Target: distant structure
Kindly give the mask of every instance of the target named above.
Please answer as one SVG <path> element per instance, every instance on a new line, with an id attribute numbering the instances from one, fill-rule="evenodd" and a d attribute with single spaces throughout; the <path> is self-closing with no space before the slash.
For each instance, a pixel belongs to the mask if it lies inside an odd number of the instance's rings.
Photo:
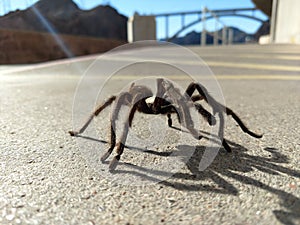
<path id="1" fill-rule="evenodd" d="M 133 16 L 128 19 L 127 28 L 128 42 L 131 43 L 136 41 L 147 40 L 156 40 L 156 25 L 155 16 L 142 16 L 137 13 L 136 12 Z"/>
<path id="2" fill-rule="evenodd" d="M 262 10 L 264 13 L 270 17 L 271 25 L 270 35 L 265 36 L 260 39 L 260 44 L 275 43 L 289 43 L 300 44 L 300 15 L 299 11 L 300 7 L 300 0 L 252 0 L 258 8 Z"/>
<path id="3" fill-rule="evenodd" d="M 246 18 L 254 20 L 263 23 L 267 21 L 254 15 L 255 11 L 259 10 L 256 8 L 239 8 L 219 10 L 210 10 L 204 6 L 201 12 L 200 10 L 185 12 L 175 12 L 165 13 L 146 15 L 141 16 L 136 13 L 133 17 L 129 17 L 127 29 L 128 38 L 128 42 L 143 40 L 156 40 L 156 23 L 155 19 L 159 18 L 163 18 L 165 21 L 165 38 L 162 38 L 162 40 L 169 41 L 173 41 L 178 38 L 180 34 L 196 24 L 202 23 L 202 30 L 199 41 L 204 47 L 207 43 L 207 39 L 210 36 L 214 36 L 214 44 L 217 45 L 221 41 L 222 44 L 233 44 L 234 32 L 230 27 L 226 26 L 220 19 L 220 17 L 232 16 Z M 169 18 L 181 17 L 181 27 L 172 35 L 169 34 Z M 214 18 L 216 31 L 215 29 L 214 35 L 206 30 L 206 21 Z M 185 18 L 192 15 L 194 16 L 194 20 L 190 21 L 186 23 Z M 218 28 L 220 24 L 222 27 L 222 33 L 220 36 Z M 248 14 L 252 11 L 252 15 Z"/>

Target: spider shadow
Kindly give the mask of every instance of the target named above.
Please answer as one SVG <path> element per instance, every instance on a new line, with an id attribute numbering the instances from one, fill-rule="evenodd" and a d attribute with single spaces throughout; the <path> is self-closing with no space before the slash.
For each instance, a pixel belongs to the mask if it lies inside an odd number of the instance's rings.
<path id="1" fill-rule="evenodd" d="M 104 140 L 102 140 L 95 138 L 87 136 L 80 134 L 76 135 L 76 137 L 82 138 L 88 140 L 93 141 L 104 144 L 107 144 L 108 142 Z"/>
<path id="2" fill-rule="evenodd" d="M 250 185 L 261 189 L 278 196 L 281 202 L 280 205 L 286 210 L 272 210 L 278 221 L 284 224 L 295 224 L 295 220 L 300 220 L 300 199 L 296 196 L 283 190 L 271 186 L 246 174 L 254 170 L 274 176 L 282 176 L 282 174 L 296 178 L 300 178 L 300 171 L 294 170 L 281 165 L 289 163 L 289 158 L 283 154 L 276 148 L 268 147 L 264 149 L 265 156 L 258 156 L 249 154 L 249 150 L 243 146 L 227 140 L 232 148 L 232 153 L 228 153 L 222 148 L 210 166 L 205 171 L 199 171 L 198 167 L 206 148 L 205 146 L 197 146 L 193 154 L 186 163 L 187 171 L 171 174 L 168 172 L 152 169 L 152 170 L 129 163 L 119 162 L 130 170 L 118 169 L 114 173 L 123 174 L 130 174 L 141 177 L 160 184 L 171 187 L 178 190 L 189 191 L 197 191 L 210 192 L 238 196 L 239 190 L 232 184 L 226 178 L 235 180 L 245 185 Z M 158 155 L 164 157 L 168 157 L 173 152 L 161 152 L 139 148 L 132 146 L 125 146 L 130 149 L 140 151 L 145 154 L 149 154 Z M 78 137 L 102 143 L 108 143 L 99 139 L 78 135 Z M 177 148 L 178 152 L 188 148 L 194 148 L 194 146 L 180 145 Z M 155 177 L 156 173 L 167 178 L 163 182 Z M 214 184 L 200 184 L 204 180 L 211 180 Z M 202 131 L 204 138 L 209 139 L 208 134 Z"/>
<path id="3" fill-rule="evenodd" d="M 300 171 L 291 169 L 280 164 L 285 164 L 289 162 L 289 158 L 285 155 L 281 153 L 278 149 L 270 147 L 264 148 L 266 157 L 248 154 L 249 150 L 242 146 L 233 142 L 227 140 L 232 148 L 232 153 L 228 153 L 223 149 L 221 149 L 217 156 L 209 167 L 203 171 L 199 171 L 198 167 L 206 148 L 205 146 L 197 146 L 196 150 L 190 159 L 186 163 L 189 172 L 178 172 L 172 175 L 165 173 L 162 171 L 152 170 L 152 174 L 162 174 L 170 178 L 160 182 L 160 184 L 171 187 L 178 190 L 191 191 L 201 191 L 232 195 L 236 196 L 239 194 L 239 190 L 232 184 L 226 178 L 235 180 L 245 185 L 250 185 L 259 188 L 275 195 L 280 199 L 280 205 L 286 209 L 284 210 L 273 210 L 273 212 L 278 221 L 284 224 L 295 224 L 295 220 L 300 220 L 300 199 L 296 196 L 283 190 L 271 186 L 259 180 L 254 178 L 247 174 L 254 170 L 259 172 L 268 174 L 274 176 L 282 176 L 282 174 L 296 178 L 300 178 Z M 115 171 L 118 173 L 131 173 L 137 176 L 141 176 L 152 181 L 159 181 L 148 175 L 149 171 L 144 168 L 127 163 L 123 165 L 137 169 L 141 172 L 123 170 Z M 204 180 L 209 180 L 213 181 L 214 185 L 203 185 L 200 182 Z M 193 146 L 178 146 L 179 149 L 189 148 Z M 199 185 L 195 182 L 195 181 L 199 181 Z M 153 154 L 152 152 L 143 152 Z M 147 171 L 147 175 L 143 173 Z M 194 182 L 190 184 L 192 180 Z"/>
<path id="4" fill-rule="evenodd" d="M 161 156 L 169 156 L 173 153 L 171 152 L 159 152 L 151 150 L 146 150 L 148 149 L 141 148 L 134 146 L 125 145 L 125 148 L 127 148 L 131 150 L 140 151 L 142 152 L 151 154 Z M 108 142 L 104 140 L 102 140 L 95 138 L 79 134 L 75 136 L 81 138 L 88 140 L 93 141 L 104 144 L 107 144 Z M 134 164 L 126 163 L 129 165 L 133 165 Z"/>

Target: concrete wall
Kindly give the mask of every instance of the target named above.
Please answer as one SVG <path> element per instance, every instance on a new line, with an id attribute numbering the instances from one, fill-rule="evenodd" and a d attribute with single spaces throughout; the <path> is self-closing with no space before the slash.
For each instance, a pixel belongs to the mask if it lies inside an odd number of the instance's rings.
<path id="1" fill-rule="evenodd" d="M 275 43 L 295 43 L 300 44 L 300 0 L 277 0 L 278 2 L 276 21 L 275 30 L 275 35 L 274 39 Z"/>
<path id="2" fill-rule="evenodd" d="M 132 42 L 144 40 L 156 40 L 156 21 L 154 16 L 141 16 L 137 14 L 135 14 L 135 15 L 129 18 L 128 21 L 128 32 L 127 30 L 128 37 L 128 42 Z"/>

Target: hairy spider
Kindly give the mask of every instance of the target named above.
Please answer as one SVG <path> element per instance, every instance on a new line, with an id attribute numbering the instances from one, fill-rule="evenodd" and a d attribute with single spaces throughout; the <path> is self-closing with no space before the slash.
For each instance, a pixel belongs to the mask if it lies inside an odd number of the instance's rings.
<path id="1" fill-rule="evenodd" d="M 167 115 L 168 126 L 172 128 L 172 123 L 171 114 L 176 114 L 180 124 L 188 130 L 195 138 L 200 139 L 202 137 L 194 127 L 194 124 L 190 112 L 190 107 L 195 107 L 196 109 L 211 126 L 216 124 L 216 120 L 214 115 L 218 114 L 220 121 L 219 135 L 222 140 L 222 144 L 227 152 L 231 152 L 231 148 L 223 137 L 223 133 L 224 119 L 223 115 L 224 111 L 227 115 L 231 115 L 244 132 L 255 138 L 260 138 L 263 136 L 250 131 L 236 114 L 230 109 L 217 102 L 208 92 L 205 87 L 198 83 L 192 82 L 187 88 L 184 94 L 180 93 L 179 89 L 175 88 L 173 84 L 168 80 L 161 78 L 157 78 L 157 92 L 155 96 L 148 87 L 141 85 L 131 84 L 129 91 L 120 93 L 118 96 L 112 96 L 102 104 L 98 106 L 88 119 L 87 121 L 79 131 L 69 131 L 70 135 L 75 136 L 84 132 L 94 117 L 99 115 L 100 112 L 115 101 L 115 105 L 110 120 L 110 147 L 105 154 L 100 158 L 103 163 L 111 154 L 115 146 L 117 155 L 114 157 L 109 166 L 109 170 L 113 171 L 116 167 L 124 150 L 126 139 L 128 134 L 129 126 L 130 128 L 136 111 L 147 114 L 160 114 Z M 123 105 L 130 106 L 130 111 L 128 116 L 128 120 L 124 125 L 123 131 L 119 142 L 116 143 L 115 123 L 118 118 L 119 111 Z M 214 116 L 200 104 L 196 102 L 204 99 L 212 108 Z M 193 95 L 196 90 L 199 94 Z"/>

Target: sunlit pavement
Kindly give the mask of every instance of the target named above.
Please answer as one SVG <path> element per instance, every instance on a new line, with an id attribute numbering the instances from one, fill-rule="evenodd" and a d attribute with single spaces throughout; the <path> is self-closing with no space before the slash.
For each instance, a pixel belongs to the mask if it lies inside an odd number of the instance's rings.
<path id="1" fill-rule="evenodd" d="M 264 134 L 263 139 L 254 139 L 245 134 L 228 118 L 224 135 L 233 147 L 233 153 L 226 153 L 222 148 L 211 166 L 203 172 L 198 172 L 196 167 L 202 155 L 203 143 L 199 142 L 198 150 L 186 167 L 162 183 L 145 186 L 132 186 L 113 184 L 89 167 L 78 146 L 75 138 L 68 135 L 68 130 L 72 129 L 72 106 L 77 84 L 84 72 L 97 56 L 92 56 L 43 64 L 24 66 L 0 66 L 0 149 L 1 153 L 0 194 L 0 224 L 29 224 L 192 224 L 300 224 L 300 143 L 299 139 L 300 127 L 300 46 L 290 45 L 259 46 L 253 45 L 220 47 L 190 47 L 197 54 L 208 64 L 218 80 L 223 92 L 227 105 L 236 111 L 251 129 Z M 97 138 L 107 141 L 109 129 L 103 128 L 103 136 L 86 139 L 87 144 Z M 107 144 L 98 142 L 99 148 L 107 148 Z M 134 159 L 124 157 L 123 161 L 127 160 L 134 165 Z M 150 159 L 154 155 L 140 152 Z M 137 117 L 134 123 L 139 124 L 141 118 Z M 157 149 L 160 153 L 165 149 Z"/>

